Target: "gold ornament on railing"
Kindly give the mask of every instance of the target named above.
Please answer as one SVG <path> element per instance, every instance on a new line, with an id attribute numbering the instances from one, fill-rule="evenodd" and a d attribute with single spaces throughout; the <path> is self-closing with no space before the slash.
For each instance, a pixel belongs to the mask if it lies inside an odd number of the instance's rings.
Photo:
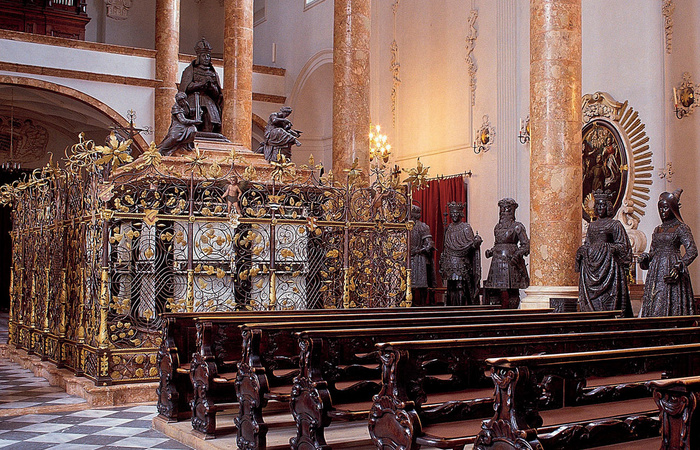
<path id="1" fill-rule="evenodd" d="M 427 187 L 428 181 L 428 174 L 429 166 L 425 166 L 421 163 L 418 157 L 416 168 L 412 168 L 408 170 L 404 170 L 409 176 L 404 181 L 404 183 L 410 183 L 415 189 L 421 190 Z"/>
<path id="2" fill-rule="evenodd" d="M 155 142 L 151 142 L 149 149 L 142 154 L 140 158 L 141 162 L 136 166 L 136 170 L 141 170 L 149 166 L 159 167 L 162 161 L 162 155 L 158 150 L 156 146 Z"/>
<path id="3" fill-rule="evenodd" d="M 108 139 L 108 145 L 104 146 L 96 146 L 94 149 L 103 155 L 94 163 L 99 166 L 110 164 L 115 168 L 123 163 L 128 163 L 133 161 L 132 157 L 128 152 L 129 147 L 133 141 L 131 139 L 125 140 L 120 142 L 117 138 L 115 132 L 111 132 Z"/>

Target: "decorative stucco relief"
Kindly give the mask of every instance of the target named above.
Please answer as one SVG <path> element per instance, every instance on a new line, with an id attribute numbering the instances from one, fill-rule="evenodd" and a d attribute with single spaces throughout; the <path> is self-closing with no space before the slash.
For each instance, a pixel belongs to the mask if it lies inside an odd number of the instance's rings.
<path id="1" fill-rule="evenodd" d="M 118 20 L 124 20 L 128 18 L 128 12 L 132 5 L 133 0 L 106 0 L 107 17 Z"/>
<path id="2" fill-rule="evenodd" d="M 7 116 L 0 116 L 0 157 L 8 160 L 11 153 L 14 160 L 23 163 L 29 163 L 44 159 L 49 137 L 47 129 L 40 125 L 35 125 L 31 119 L 21 119 L 14 116 L 14 120 Z"/>
<path id="3" fill-rule="evenodd" d="M 398 8 L 400 0 L 394 0 L 392 4 L 393 20 L 393 39 L 390 48 L 391 57 L 390 64 L 390 69 L 392 76 L 391 103 L 392 113 L 392 122 L 395 129 L 396 126 L 396 114 L 398 95 L 398 90 L 401 83 L 399 71 L 400 71 L 400 66 L 398 54 L 399 49 L 396 39 L 396 20 Z"/>
<path id="4" fill-rule="evenodd" d="M 674 0 L 663 0 L 662 7 L 662 13 L 664 17 L 665 38 L 666 52 L 671 55 L 672 51 L 673 17 L 673 15 L 675 8 Z"/>
<path id="5" fill-rule="evenodd" d="M 468 18 L 468 33 L 466 37 L 466 59 L 470 81 L 471 97 L 471 105 L 475 106 L 476 80 L 477 67 L 473 53 L 478 35 L 478 31 L 476 27 L 476 21 L 478 17 L 478 10 L 472 9 Z"/>

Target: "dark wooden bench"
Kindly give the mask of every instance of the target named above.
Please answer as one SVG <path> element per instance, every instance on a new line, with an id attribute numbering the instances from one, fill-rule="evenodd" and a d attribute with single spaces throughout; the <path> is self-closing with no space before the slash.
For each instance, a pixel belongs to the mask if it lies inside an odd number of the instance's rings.
<path id="1" fill-rule="evenodd" d="M 193 429 L 207 438 L 216 437 L 216 413 L 232 406 L 237 400 L 235 385 L 245 339 L 238 327 L 248 322 L 256 322 L 254 318 L 218 315 L 195 318 L 197 348 L 192 355 L 189 371 L 192 393 L 191 408 Z M 269 368 L 287 371 L 274 382 L 289 385 L 298 370 L 298 347 L 292 331 L 317 326 L 351 326 L 362 327 L 381 319 L 382 323 L 402 324 L 413 321 L 440 323 L 462 323 L 466 321 L 509 321 L 509 317 L 527 317 L 548 316 L 550 309 L 521 312 L 487 309 L 465 309 L 461 307 L 455 310 L 444 310 L 440 308 L 426 308 L 422 311 L 417 308 L 370 310 L 358 310 L 356 314 L 346 313 L 341 315 L 325 314 L 304 315 L 297 312 L 285 316 L 278 322 L 273 315 L 257 321 L 261 324 L 272 322 L 271 329 L 282 327 L 289 331 L 275 334 L 268 347 L 274 350 L 274 360 L 267 359 Z"/>
<path id="2" fill-rule="evenodd" d="M 477 418 L 486 418 L 495 406 L 490 391 L 469 389 L 469 374 L 475 374 L 474 365 L 483 369 L 487 358 L 498 355 L 525 355 L 534 353 L 613 348 L 623 345 L 633 346 L 648 343 L 671 343 L 693 341 L 700 339 L 696 321 L 686 319 L 687 329 L 671 329 L 633 330 L 545 335 L 394 342 L 377 345 L 382 361 L 382 387 L 380 393 L 374 397 L 369 420 L 370 435 L 375 443 L 386 448 L 418 448 L 421 444 L 443 448 L 460 448 L 474 441 L 479 429 Z M 547 407 L 560 407 L 563 403 L 562 391 L 593 403 L 609 398 L 634 397 L 644 394 L 643 383 L 629 383 L 621 388 L 600 388 L 590 389 L 579 379 L 565 390 L 560 378 L 553 377 L 547 380 L 543 397 Z M 448 372 L 431 373 L 431 366 L 437 361 L 449 361 Z"/>
<path id="3" fill-rule="evenodd" d="M 321 449 L 325 444 L 324 430 L 335 420 L 347 420 L 366 419 L 372 404 L 372 396 L 380 390 L 380 372 L 375 362 L 377 358 L 373 351 L 376 343 L 407 339 L 415 340 L 449 338 L 472 338 L 490 336 L 509 336 L 555 334 L 634 329 L 669 328 L 676 326 L 677 321 L 667 318 L 644 319 L 614 319 L 535 322 L 500 324 L 496 327 L 491 324 L 453 325 L 422 328 L 411 327 L 356 329 L 309 330 L 297 333 L 301 351 L 299 376 L 294 379 L 292 391 L 291 407 L 297 427 L 297 435 L 292 441 L 292 449 L 304 443 Z M 470 373 L 460 375 L 467 378 L 466 384 L 472 387 L 491 386 L 491 381 L 483 375 L 484 360 L 481 364 L 470 364 Z M 508 341 L 494 345 L 493 349 L 497 355 Z M 492 404 L 483 404 L 480 409 L 490 412 Z M 687 325 L 695 325 L 696 319 L 686 320 Z"/>
<path id="4" fill-rule="evenodd" d="M 658 408 L 662 434 L 661 450 L 694 450 L 700 448 L 700 416 L 695 414 L 700 398 L 700 376 L 691 376 L 693 377 L 677 378 L 649 381 L 646 386 L 652 391 L 654 400 Z"/>
<path id="5" fill-rule="evenodd" d="M 417 314 L 438 315 L 469 312 L 477 315 L 484 311 L 493 311 L 497 307 L 486 305 L 470 305 L 453 307 L 385 308 L 361 309 L 330 309 L 267 311 L 195 312 L 162 313 L 161 317 L 163 321 L 161 342 L 157 358 L 157 364 L 159 368 L 159 385 L 157 389 L 158 400 L 157 407 L 160 417 L 169 422 L 191 418 L 191 408 L 189 403 L 192 399 L 192 390 L 190 376 L 190 359 L 196 348 L 196 332 L 195 319 L 218 318 L 246 318 L 246 320 L 258 321 L 289 316 L 307 317 L 312 316 L 346 316 L 388 314 L 401 316 Z"/>
<path id="6" fill-rule="evenodd" d="M 403 328 L 403 336 L 411 336 L 410 332 L 405 331 L 406 326 L 412 329 L 421 328 L 427 337 L 444 327 L 469 323 L 482 323 L 482 330 L 497 330 L 510 328 L 510 323 L 541 321 L 538 330 L 543 332 L 557 319 L 591 322 L 616 317 L 620 313 L 613 311 L 586 313 L 552 314 L 522 313 L 511 309 L 509 314 L 433 318 L 419 317 L 398 319 L 386 318 L 359 320 L 352 323 L 338 321 L 323 323 L 277 323 L 247 324 L 242 327 L 245 354 L 239 367 L 236 384 L 239 398 L 239 416 L 236 420 L 240 447 L 264 448 L 266 429 L 263 418 L 263 408 L 271 401 L 287 403 L 300 392 L 296 384 L 292 390 L 291 377 L 297 373 L 289 370 L 306 365 L 305 352 L 301 350 L 304 361 L 300 362 L 296 333 L 310 328 L 328 330 L 343 328 L 357 330 L 357 337 L 348 339 L 341 345 L 329 345 L 330 353 L 344 352 L 348 357 L 347 365 L 353 365 L 348 370 L 357 377 L 367 377 L 378 379 L 380 373 L 374 352 L 373 329 L 378 328 Z M 370 400 L 377 382 L 364 382 L 362 388 Z M 349 361 L 350 356 L 358 352 L 369 353 Z M 359 367 L 367 363 L 371 364 L 375 369 Z M 282 378 L 277 372 L 283 370 Z"/>
<path id="7" fill-rule="evenodd" d="M 609 403 L 599 405 L 591 415 L 597 419 L 565 423 L 566 413 L 559 417 L 549 413 L 546 422 L 560 423 L 550 431 L 542 428 L 545 421 L 540 410 L 543 377 L 557 376 L 564 380 L 564 389 L 580 384 L 590 377 L 627 377 L 644 373 L 662 372 L 663 376 L 688 376 L 700 373 L 700 343 L 627 348 L 612 350 L 553 354 L 489 359 L 495 387 L 495 413 L 492 419 L 484 421 L 474 446 L 478 450 L 494 449 L 520 445 L 525 442 L 533 448 L 551 449 L 558 448 L 581 448 L 605 445 L 658 435 L 660 425 L 653 401 L 648 397 L 636 402 L 618 402 L 614 406 Z M 564 406 L 577 404 L 581 395 L 568 395 L 565 390 Z M 584 414 L 576 414 L 578 420 Z M 580 408 L 567 408 L 575 411 Z"/>

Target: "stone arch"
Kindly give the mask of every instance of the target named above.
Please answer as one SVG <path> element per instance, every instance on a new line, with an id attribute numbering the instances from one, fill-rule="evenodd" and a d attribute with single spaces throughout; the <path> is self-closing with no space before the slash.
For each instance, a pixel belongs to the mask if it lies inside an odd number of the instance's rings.
<path id="1" fill-rule="evenodd" d="M 113 109 L 101 101 L 91 96 L 73 88 L 42 80 L 20 76 L 0 75 L 0 84 L 19 86 L 44 90 L 66 96 L 78 101 L 96 110 L 108 119 L 120 126 L 125 128 L 129 126 L 129 121 Z M 136 135 L 134 141 L 134 156 L 136 156 L 149 147 L 145 140 L 141 135 Z"/>
<path id="2" fill-rule="evenodd" d="M 310 58 L 301 70 L 288 97 L 288 103 L 294 110 L 293 120 L 295 128 L 304 132 L 301 139 L 302 146 L 294 149 L 294 154 L 301 155 L 293 160 L 298 163 L 306 163 L 309 154 L 313 154 L 316 161 L 321 162 L 328 168 L 332 168 L 332 112 L 333 90 L 333 49 L 327 49 L 319 52 Z"/>

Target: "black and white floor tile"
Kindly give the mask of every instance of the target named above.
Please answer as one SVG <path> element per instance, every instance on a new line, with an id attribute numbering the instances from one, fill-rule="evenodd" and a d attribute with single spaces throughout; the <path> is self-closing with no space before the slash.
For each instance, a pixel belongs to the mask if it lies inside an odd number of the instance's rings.
<path id="1" fill-rule="evenodd" d="M 45 379 L 34 376 L 32 372 L 7 359 L 0 358 L 0 450 L 105 450 L 128 449 L 186 449 L 190 448 L 150 428 L 157 409 L 154 404 L 93 409 L 88 409 L 84 399 L 67 394 L 61 389 L 48 383 Z M 23 408 L 35 408 L 39 411 L 48 411 L 59 405 L 75 405 L 69 412 L 43 412 L 35 414 L 12 415 L 12 409 Z M 0 343 L 7 343 L 7 316 L 0 315 Z"/>
<path id="2" fill-rule="evenodd" d="M 137 448 L 142 449 L 187 449 L 190 448 L 151 429 L 151 421 L 155 415 L 155 406 L 145 405 L 86 410 L 63 413 L 30 414 L 19 416 L 0 418 L 0 449 L 42 450 L 47 449 L 56 450 L 109 450 Z"/>

